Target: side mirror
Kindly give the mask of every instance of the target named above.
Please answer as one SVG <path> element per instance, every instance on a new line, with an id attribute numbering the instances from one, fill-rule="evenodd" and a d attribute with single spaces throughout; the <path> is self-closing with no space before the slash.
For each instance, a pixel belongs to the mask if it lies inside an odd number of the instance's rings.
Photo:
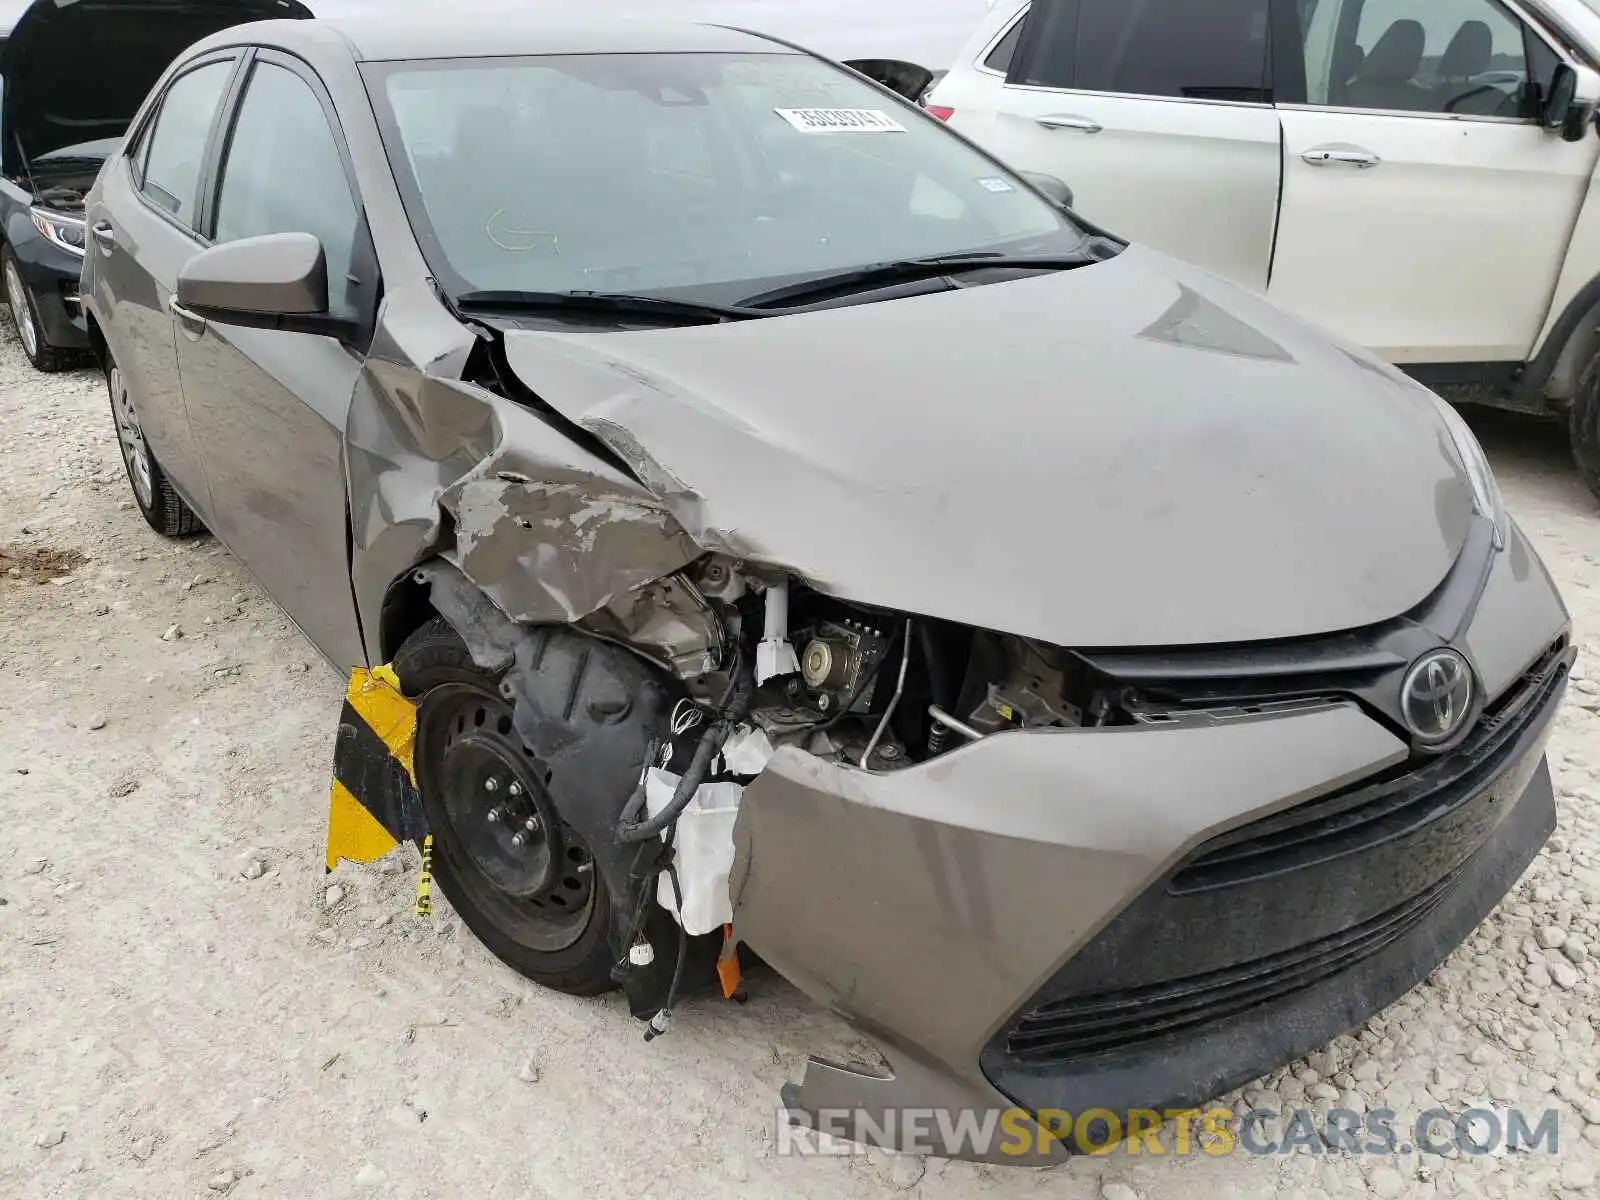
<path id="1" fill-rule="evenodd" d="M 1074 195 L 1070 187 L 1063 181 L 1054 175 L 1040 172 L 1020 171 L 1018 175 L 1060 207 L 1071 208 L 1074 202 Z"/>
<path id="2" fill-rule="evenodd" d="M 180 269 L 176 290 L 177 303 L 201 317 L 224 324 L 254 328 L 275 329 L 340 336 L 348 323 L 328 314 L 329 298 L 325 252 L 318 238 L 308 233 L 291 232 L 258 236 L 215 245 L 194 256 Z"/>
<path id="3" fill-rule="evenodd" d="M 1565 141 L 1580 141 L 1586 136 L 1600 106 L 1600 73 L 1590 68 L 1562 63 L 1557 68 L 1540 112 L 1540 122 L 1546 130 L 1559 131 Z"/>

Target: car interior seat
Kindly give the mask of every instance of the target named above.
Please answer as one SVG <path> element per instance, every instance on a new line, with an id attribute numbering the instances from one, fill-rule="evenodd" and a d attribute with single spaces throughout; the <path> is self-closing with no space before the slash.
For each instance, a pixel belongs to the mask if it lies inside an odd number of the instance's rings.
<path id="1" fill-rule="evenodd" d="M 1426 32 L 1418 20 L 1396 20 L 1370 50 L 1346 90 L 1346 103 L 1357 107 L 1406 111 L 1428 111 L 1432 106 L 1434 93 L 1416 83 L 1426 47 Z"/>
<path id="2" fill-rule="evenodd" d="M 1438 111 L 1481 115 L 1516 116 L 1516 96 L 1473 81 L 1491 69 L 1493 53 L 1493 33 L 1486 22 L 1468 21 L 1463 23 L 1451 41 L 1439 63 L 1439 80 L 1434 103 Z"/>

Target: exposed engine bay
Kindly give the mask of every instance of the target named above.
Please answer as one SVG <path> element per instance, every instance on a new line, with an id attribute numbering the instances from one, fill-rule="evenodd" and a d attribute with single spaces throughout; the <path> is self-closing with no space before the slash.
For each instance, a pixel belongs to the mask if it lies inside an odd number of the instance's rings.
<path id="1" fill-rule="evenodd" d="M 747 719 L 777 746 L 790 744 L 822 758 L 872 770 L 893 770 L 931 759 L 962 744 L 1008 730 L 1131 723 L 1140 707 L 1117 683 L 1071 652 L 1021 637 L 978 630 L 941 620 L 910 616 L 830 597 L 780 572 L 749 566 L 713 553 L 677 577 L 676 622 L 670 624 L 662 620 L 660 597 L 673 583 L 653 585 L 621 621 L 615 606 L 594 623 L 677 671 L 694 699 L 716 710 L 741 671 L 753 673 Z"/>
<path id="2" fill-rule="evenodd" d="M 80 183 L 63 184 L 53 181 L 41 185 L 35 199 L 39 205 L 68 215 L 81 215 L 84 209 L 84 198 L 93 181 L 92 177 Z"/>

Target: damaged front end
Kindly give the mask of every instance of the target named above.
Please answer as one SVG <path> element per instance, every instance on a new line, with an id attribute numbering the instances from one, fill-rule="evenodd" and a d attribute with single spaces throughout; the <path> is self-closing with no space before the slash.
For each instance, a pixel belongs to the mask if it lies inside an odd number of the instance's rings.
<path id="1" fill-rule="evenodd" d="M 354 587 L 372 662 L 385 662 L 427 620 L 444 620 L 505 701 L 505 729 L 612 899 L 606 937 L 634 1013 L 662 1032 L 680 995 L 715 980 L 736 995 L 740 944 L 874 1041 L 885 1061 L 875 1068 L 815 1061 L 785 1099 L 797 1120 L 883 1145 L 1006 1162 L 1045 1160 L 1104 1135 L 1083 1113 L 1193 1107 L 1345 1032 L 1420 980 L 1495 904 L 1549 833 L 1554 813 L 1543 749 L 1571 660 L 1566 611 L 1520 532 L 1496 553 L 1489 524 L 1463 510 L 1442 541 L 1430 510 L 1392 548 L 1426 547 L 1447 566 L 1355 593 L 1322 586 L 1363 553 L 1353 538 L 1325 559 L 1273 571 L 1277 527 L 1233 530 L 1222 554 L 1275 580 L 1229 605 L 1215 576 L 1194 576 L 1207 601 L 1185 608 L 1173 584 L 1193 539 L 1167 529 L 1186 511 L 1164 503 L 1110 510 L 1128 539 L 1158 527 L 1169 541 L 1131 566 L 1144 583 L 1123 604 L 1108 583 L 1116 530 L 1083 522 L 1071 551 L 1039 551 L 1063 507 L 982 504 L 966 489 L 890 486 L 846 458 L 869 443 L 811 423 L 811 408 L 714 406 L 672 379 L 701 368 L 687 349 L 671 373 L 651 369 L 649 348 L 677 353 L 665 330 L 627 333 L 644 366 L 607 358 L 608 335 L 525 335 L 487 327 L 466 338 L 436 337 L 421 369 L 375 353 L 358 388 L 347 431 Z M 371 818 L 337 839 L 354 859 L 406 838 L 425 837 L 433 729 L 422 694 L 410 767 L 367 702 L 404 703 L 405 680 L 378 672 L 354 681 L 337 754 L 334 812 Z M 1398 710 L 1403 682 L 1419 657 L 1455 645 L 1472 664 L 1476 704 L 1456 741 L 1418 746 Z M 1005 1137 L 918 1142 L 895 1115 L 926 1109 L 1005 1116 Z M 954 450 L 966 425 L 931 407 L 915 436 Z M 1059 644 L 1068 625 L 1099 631 L 1115 653 Z M 1416 399 L 1397 387 L 1384 401 L 1409 428 Z M 422 310 L 400 295 L 385 320 L 399 326 Z M 1122 636 L 1154 628 L 1195 634 L 1189 642 Z M 1457 496 L 1447 462 L 1428 495 Z M 898 437 L 904 421 L 870 417 Z"/>

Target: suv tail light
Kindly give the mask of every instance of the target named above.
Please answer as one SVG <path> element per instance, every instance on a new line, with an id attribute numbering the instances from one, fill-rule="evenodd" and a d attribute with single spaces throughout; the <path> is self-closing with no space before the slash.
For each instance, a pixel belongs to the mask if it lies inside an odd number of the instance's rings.
<path id="1" fill-rule="evenodd" d="M 948 121 L 954 114 L 954 108 L 940 105 L 929 104 L 925 106 L 927 111 L 936 118 L 942 121 Z"/>

